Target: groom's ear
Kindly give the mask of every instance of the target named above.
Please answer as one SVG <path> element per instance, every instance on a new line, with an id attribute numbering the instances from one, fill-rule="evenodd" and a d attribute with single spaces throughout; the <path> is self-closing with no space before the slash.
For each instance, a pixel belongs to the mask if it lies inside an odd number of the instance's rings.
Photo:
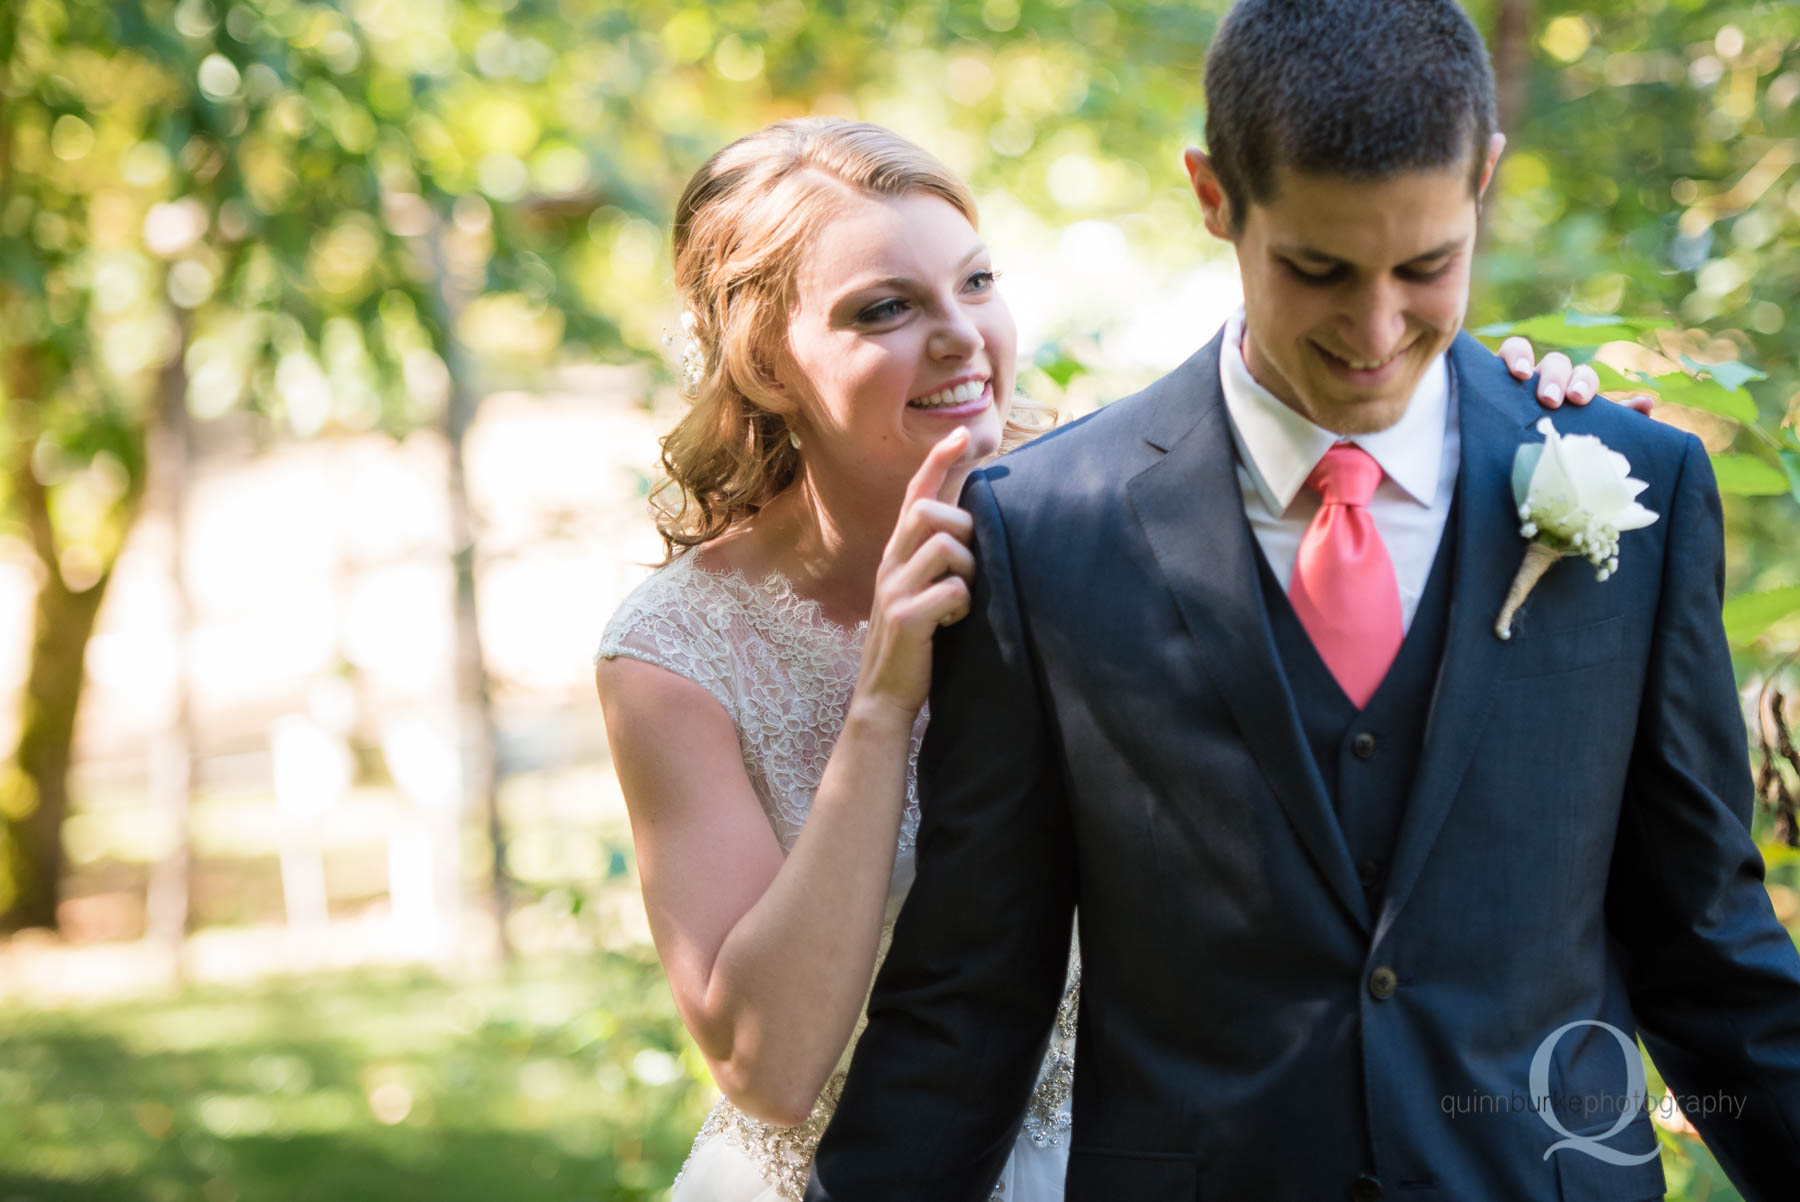
<path id="1" fill-rule="evenodd" d="M 1183 163 L 1203 212 L 1204 223 L 1208 231 L 1222 240 L 1234 241 L 1232 216 L 1229 199 L 1210 157 L 1198 148 L 1190 146 L 1183 152 Z"/>
<path id="2" fill-rule="evenodd" d="M 1484 195 L 1494 175 L 1498 160 L 1506 144 L 1505 134 L 1495 132 L 1490 139 L 1484 164 L 1477 191 L 1477 200 Z"/>

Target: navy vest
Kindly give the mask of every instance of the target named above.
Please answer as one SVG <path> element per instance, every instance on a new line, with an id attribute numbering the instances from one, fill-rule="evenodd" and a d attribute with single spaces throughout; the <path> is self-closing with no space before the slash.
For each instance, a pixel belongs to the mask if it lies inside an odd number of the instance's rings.
<path id="1" fill-rule="evenodd" d="M 1257 558 L 1265 605 L 1276 647 L 1307 743 L 1330 797 L 1366 895 L 1372 903 L 1382 896 L 1400 825 L 1422 751 L 1424 732 L 1446 637 L 1455 554 L 1458 498 L 1452 505 L 1423 594 L 1396 659 L 1366 707 L 1359 712 L 1341 688 L 1316 649 L 1258 545 Z"/>

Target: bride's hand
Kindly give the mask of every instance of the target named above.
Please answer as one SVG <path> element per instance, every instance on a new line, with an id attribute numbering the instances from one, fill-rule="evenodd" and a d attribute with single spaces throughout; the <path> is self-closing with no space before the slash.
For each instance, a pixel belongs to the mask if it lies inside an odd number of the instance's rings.
<path id="1" fill-rule="evenodd" d="M 1566 353 L 1552 351 L 1534 366 L 1534 350 L 1528 339 L 1514 335 L 1503 342 L 1496 353 L 1515 377 L 1521 380 L 1528 379 L 1535 371 L 1539 377 L 1537 398 L 1546 409 L 1555 409 L 1565 401 L 1578 406 L 1587 404 L 1598 392 L 1598 376 L 1588 365 L 1574 366 Z M 1655 402 L 1652 397 L 1641 394 L 1619 399 L 1619 403 L 1648 416 Z"/>
<path id="2" fill-rule="evenodd" d="M 968 544 L 972 534 L 972 518 L 945 496 L 948 475 L 965 453 L 969 435 L 961 426 L 934 446 L 908 486 L 901 512 L 878 569 L 874 600 L 856 689 L 857 697 L 892 705 L 910 718 L 923 706 L 929 691 L 932 635 L 939 626 L 952 624 L 967 615 L 974 558 Z"/>

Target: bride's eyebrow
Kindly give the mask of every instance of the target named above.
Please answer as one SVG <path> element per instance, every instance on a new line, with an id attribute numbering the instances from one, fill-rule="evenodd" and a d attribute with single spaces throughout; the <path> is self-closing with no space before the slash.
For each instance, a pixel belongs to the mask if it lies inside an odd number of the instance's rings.
<path id="1" fill-rule="evenodd" d="M 855 284 L 845 289 L 843 295 L 848 297 L 872 290 L 887 290 L 904 291 L 918 287 L 918 279 L 910 276 L 885 276 Z M 972 262 L 988 253 L 988 248 L 983 243 L 977 243 L 959 262 L 956 268 L 959 272 L 968 267 Z"/>

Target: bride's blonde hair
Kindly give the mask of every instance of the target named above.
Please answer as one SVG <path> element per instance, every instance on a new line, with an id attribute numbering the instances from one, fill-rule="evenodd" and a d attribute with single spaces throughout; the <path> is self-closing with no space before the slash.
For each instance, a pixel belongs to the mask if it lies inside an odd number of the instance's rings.
<path id="1" fill-rule="evenodd" d="M 667 555 L 709 541 L 754 513 L 793 481 L 801 459 L 784 416 L 792 407 L 776 390 L 772 369 L 782 352 L 799 263 L 812 238 L 847 189 L 873 197 L 893 197 L 922 192 L 943 198 L 976 226 L 976 206 L 966 185 L 929 153 L 880 125 L 810 117 L 779 122 L 730 144 L 710 158 L 690 180 L 677 205 L 673 233 L 673 276 L 692 320 L 690 335 L 699 348 L 686 387 L 692 406 L 661 443 L 664 478 L 651 493 L 651 504 Z M 1048 429 L 1056 417 L 1053 410 L 1015 395 L 1000 448 L 1007 451 Z"/>

